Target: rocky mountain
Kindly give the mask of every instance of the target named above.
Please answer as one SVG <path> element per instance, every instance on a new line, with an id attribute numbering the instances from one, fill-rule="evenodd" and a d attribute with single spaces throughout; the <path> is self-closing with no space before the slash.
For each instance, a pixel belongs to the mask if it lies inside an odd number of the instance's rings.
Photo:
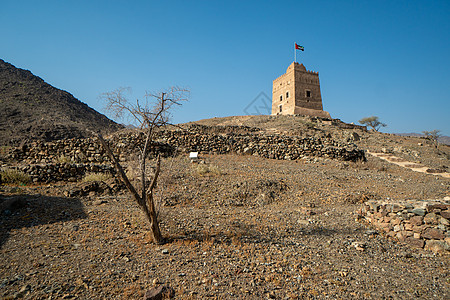
<path id="1" fill-rule="evenodd" d="M 68 92 L 55 88 L 30 72 L 16 67 L 0 59 L 0 145 L 18 145 L 24 141 L 43 140 L 48 141 L 71 138 L 89 137 L 89 130 L 99 131 L 103 134 L 107 134 L 122 128 L 121 126 L 77 99 Z"/>

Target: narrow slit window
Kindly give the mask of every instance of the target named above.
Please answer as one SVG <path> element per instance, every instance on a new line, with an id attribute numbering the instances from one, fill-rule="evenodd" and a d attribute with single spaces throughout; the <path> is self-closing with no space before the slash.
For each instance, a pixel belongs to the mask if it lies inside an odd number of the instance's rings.
<path id="1" fill-rule="evenodd" d="M 282 111 L 282 105 L 279 106 L 280 112 L 281 114 Z"/>
<path id="2" fill-rule="evenodd" d="M 289 92 L 286 92 L 286 98 L 289 98 Z"/>
<path id="3" fill-rule="evenodd" d="M 306 97 L 309 98 L 311 97 L 311 91 L 307 90 L 306 93 Z"/>
<path id="4" fill-rule="evenodd" d="M 281 94 L 280 96 L 280 101 L 284 100 L 283 99 L 283 96 Z"/>

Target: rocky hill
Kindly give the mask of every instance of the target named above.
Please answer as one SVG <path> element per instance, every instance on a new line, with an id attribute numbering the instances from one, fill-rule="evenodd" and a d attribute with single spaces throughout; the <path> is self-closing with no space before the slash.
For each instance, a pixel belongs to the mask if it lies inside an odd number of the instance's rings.
<path id="1" fill-rule="evenodd" d="M 166 241 L 164 245 L 152 244 L 148 220 L 121 183 L 112 177 L 113 169 L 95 139 L 76 139 L 9 147 L 11 159 L 0 160 L 5 176 L 18 169 L 29 176 L 28 182 L 12 182 L 5 177 L 0 191 L 0 299 L 143 299 L 146 292 L 168 286 L 179 299 L 449 299 L 450 207 L 450 146 L 433 144 L 422 137 L 407 137 L 370 131 L 335 120 L 295 116 L 242 116 L 204 120 L 161 130 L 157 138 L 160 144 L 175 147 L 174 155 L 162 155 L 160 175 L 155 196 L 161 230 Z M 138 182 L 133 150 L 140 139 L 136 132 L 129 130 L 109 135 L 107 139 L 133 182 Z M 363 151 L 366 159 L 344 160 L 341 154 L 354 147 Z M 199 161 L 190 163 L 188 151 L 199 151 Z M 325 155 L 328 149 L 342 149 L 339 156 Z"/>
<path id="2" fill-rule="evenodd" d="M 30 72 L 16 67 L 0 59 L 0 145 L 17 145 L 26 141 L 41 140 L 48 141 L 69 138 L 87 137 L 89 134 L 87 130 L 96 130 L 104 134 L 111 133 L 123 127 L 104 116 L 80 101 L 68 92 L 55 88 Z"/>

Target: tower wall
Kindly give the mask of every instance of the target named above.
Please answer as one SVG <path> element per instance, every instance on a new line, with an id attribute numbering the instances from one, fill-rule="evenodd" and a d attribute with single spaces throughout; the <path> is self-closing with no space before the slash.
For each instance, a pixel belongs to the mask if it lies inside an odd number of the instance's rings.
<path id="1" fill-rule="evenodd" d="M 299 69 L 295 69 L 295 105 L 301 107 L 311 109 L 319 110 L 323 110 L 322 100 L 321 96 L 319 78 L 318 73 Z"/>
<path id="2" fill-rule="evenodd" d="M 319 77 L 318 72 L 314 72 L 306 70 L 305 66 L 294 61 L 287 69 L 286 73 L 282 75 L 273 81 L 272 106 L 272 115 L 281 114 L 303 114 L 325 117 L 330 115 L 328 113 L 323 111 L 322 99 L 321 97 Z"/>
<path id="3" fill-rule="evenodd" d="M 293 69 L 287 72 L 273 81 L 272 109 L 272 114 L 293 114 L 295 107 L 295 83 L 295 76 Z"/>

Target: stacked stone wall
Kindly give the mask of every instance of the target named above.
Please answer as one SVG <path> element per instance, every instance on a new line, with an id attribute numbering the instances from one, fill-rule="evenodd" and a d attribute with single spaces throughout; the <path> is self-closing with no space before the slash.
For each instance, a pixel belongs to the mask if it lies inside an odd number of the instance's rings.
<path id="1" fill-rule="evenodd" d="M 394 202 L 378 201 L 372 200 L 366 202 L 359 212 L 360 216 L 369 223 L 388 236 L 417 248 L 422 248 L 436 252 L 450 253 L 450 232 L 449 228 L 450 210 L 450 201 L 446 200 L 421 201 L 415 200 L 409 200 Z"/>
<path id="2" fill-rule="evenodd" d="M 79 163 L 50 163 L 48 164 L 38 164 L 18 166 L 13 167 L 13 168 L 29 175 L 33 183 L 48 183 L 62 181 L 75 182 L 80 180 L 88 173 L 97 173 L 114 174 L 115 171 L 111 164 L 95 164 L 91 163 L 87 164 Z"/>
<path id="3" fill-rule="evenodd" d="M 365 159 L 364 151 L 359 149 L 352 143 L 345 144 L 335 141 L 330 138 L 306 137 L 294 137 L 279 135 L 247 134 L 229 134 L 208 133 L 201 127 L 194 126 L 188 131 L 163 131 L 157 132 L 155 138 L 156 142 L 152 148 L 152 154 L 161 153 L 165 156 L 172 155 L 177 151 L 186 152 L 197 151 L 201 153 L 220 154 L 236 153 L 241 154 L 250 154 L 272 159 L 291 160 L 299 159 L 305 156 L 313 156 L 352 161 Z M 40 163 L 51 163 L 60 160 L 68 160 L 79 163 L 103 163 L 109 161 L 103 148 L 95 139 L 74 139 L 51 142 L 38 142 L 11 149 L 8 157 L 15 161 L 21 161 L 33 164 Z M 143 144 L 143 135 L 134 132 L 115 135 L 107 140 L 114 153 L 123 161 L 128 159 L 134 154 L 138 153 L 139 145 Z"/>
<path id="4" fill-rule="evenodd" d="M 192 125 L 187 132 L 183 130 L 170 131 L 166 130 L 157 132 L 155 136 L 155 143 L 151 146 L 150 157 L 155 157 L 158 153 L 165 157 L 174 155 L 179 152 L 196 152 L 214 154 L 225 154 L 234 153 L 244 155 L 253 155 L 271 159 L 288 160 L 294 160 L 309 156 L 323 157 L 350 161 L 365 160 L 364 151 L 360 150 L 352 143 L 342 144 L 329 138 L 322 139 L 317 137 L 294 137 L 279 135 L 263 135 L 251 130 L 247 133 L 231 133 L 226 130 L 222 133 L 213 131 L 207 126 Z M 34 183 L 47 183 L 55 181 L 75 181 L 81 179 L 86 172 L 109 172 L 113 171 L 105 151 L 95 138 L 79 139 L 63 140 L 52 142 L 34 142 L 28 145 L 10 149 L 6 159 L 15 164 L 16 168 L 30 175 Z M 125 132 L 106 139 L 119 161 L 126 161 L 131 159 L 139 153 L 139 148 L 144 142 L 144 135 L 136 132 Z"/>

